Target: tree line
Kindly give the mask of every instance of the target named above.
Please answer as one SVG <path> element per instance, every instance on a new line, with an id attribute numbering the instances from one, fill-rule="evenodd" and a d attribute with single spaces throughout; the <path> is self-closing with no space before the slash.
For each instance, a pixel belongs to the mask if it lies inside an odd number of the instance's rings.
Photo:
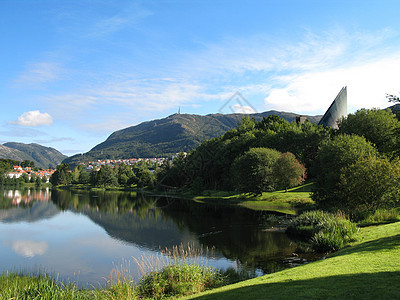
<path id="1" fill-rule="evenodd" d="M 319 207 L 330 210 L 340 209 L 355 217 L 367 214 L 379 208 L 389 208 L 398 206 L 400 197 L 400 166 L 399 162 L 400 136 L 400 123 L 396 115 L 389 110 L 361 109 L 339 120 L 337 131 L 306 121 L 302 124 L 289 122 L 277 116 L 270 116 L 259 121 L 246 117 L 239 122 L 238 126 L 219 137 L 207 140 L 188 153 L 179 153 L 172 162 L 167 160 L 163 165 L 150 166 L 143 162 L 134 166 L 118 165 L 113 168 L 105 165 L 97 171 L 88 172 L 78 165 L 71 171 L 68 165 L 60 164 L 50 180 L 53 185 L 80 184 L 89 184 L 95 186 L 103 186 L 148 187 L 152 189 L 191 189 L 193 193 L 200 194 L 205 190 L 226 190 L 242 192 L 258 195 L 265 191 L 284 189 L 301 184 L 307 178 L 314 181 L 314 191 L 312 197 Z"/>
<path id="2" fill-rule="evenodd" d="M 380 208 L 390 208 L 398 206 L 400 197 L 400 165 L 399 161 L 400 137 L 400 122 L 392 110 L 361 109 L 337 121 L 339 129 L 335 130 L 307 122 L 303 124 L 290 123 L 276 116 L 270 116 L 260 121 L 254 119 L 244 118 L 235 129 L 227 132 L 222 136 L 206 141 L 186 156 L 182 154 L 176 157 L 172 164 L 163 166 L 157 174 L 157 183 L 164 187 L 190 188 L 198 192 L 207 189 L 234 190 L 256 194 L 267 191 L 289 187 L 301 183 L 305 176 L 314 181 L 315 190 L 312 196 L 318 206 L 330 210 L 343 210 L 355 218 L 359 218 Z"/>
<path id="3" fill-rule="evenodd" d="M 131 187 L 135 186 L 141 188 L 145 187 L 154 188 L 155 184 L 155 176 L 154 172 L 158 169 L 158 164 L 151 165 L 141 161 L 133 166 L 123 164 L 119 164 L 113 167 L 106 165 L 102 165 L 99 170 L 93 170 L 89 172 L 81 165 L 77 165 L 71 170 L 69 164 L 63 164 L 59 165 L 54 173 L 50 178 L 50 182 L 55 186 L 62 185 L 80 184 L 101 187 L 117 187 L 121 186 L 126 187 Z"/>

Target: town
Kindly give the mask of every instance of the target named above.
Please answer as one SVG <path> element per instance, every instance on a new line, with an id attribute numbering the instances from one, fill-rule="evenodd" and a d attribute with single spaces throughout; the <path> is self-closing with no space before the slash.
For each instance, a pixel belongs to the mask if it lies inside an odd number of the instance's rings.
<path id="1" fill-rule="evenodd" d="M 117 165 L 126 164 L 124 165 L 135 166 L 139 163 L 143 162 L 150 167 L 154 167 L 156 165 L 161 165 L 166 162 L 169 158 L 131 158 L 127 159 L 121 159 L 113 160 L 109 159 L 105 160 L 90 161 L 86 163 L 83 162 L 78 165 L 83 165 L 87 172 L 95 171 L 99 171 L 101 167 L 106 165 L 113 168 Z M 33 181 L 37 177 L 41 178 L 41 182 L 48 183 L 50 178 L 52 174 L 54 174 L 55 170 L 51 168 L 47 169 L 40 169 L 29 167 L 24 167 L 17 165 L 12 167 L 14 169 L 6 174 L 9 178 L 14 178 L 18 179 L 21 177 L 26 177 L 26 180 Z"/>

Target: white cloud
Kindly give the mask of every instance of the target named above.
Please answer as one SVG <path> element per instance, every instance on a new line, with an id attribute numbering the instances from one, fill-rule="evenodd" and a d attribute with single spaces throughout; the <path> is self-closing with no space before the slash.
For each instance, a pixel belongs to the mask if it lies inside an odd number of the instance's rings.
<path id="1" fill-rule="evenodd" d="M 236 104 L 232 106 L 233 111 L 236 113 L 249 114 L 256 113 L 256 112 L 252 107 L 238 104 Z"/>
<path id="2" fill-rule="evenodd" d="M 270 93 L 265 99 L 265 103 L 267 107 L 281 110 L 289 110 L 300 113 L 311 113 L 316 112 L 323 113 L 329 106 L 337 94 L 343 86 L 348 86 L 348 100 L 349 112 L 362 108 L 385 108 L 390 105 L 385 97 L 386 93 L 394 92 L 395 94 L 400 89 L 400 85 L 397 79 L 397 72 L 400 68 L 400 56 L 396 56 L 361 65 L 335 69 L 327 71 L 303 73 L 302 75 L 294 76 L 283 87 L 271 89 Z"/>
<path id="3" fill-rule="evenodd" d="M 24 113 L 20 116 L 19 116 L 17 122 L 16 120 L 16 124 L 23 126 L 31 126 L 35 127 L 41 125 L 51 125 L 53 121 L 53 118 L 47 113 L 42 113 L 38 110 L 34 110 L 36 111 L 29 111 Z"/>
<path id="4" fill-rule="evenodd" d="M 39 242 L 28 240 L 24 240 L 22 241 L 13 241 L 12 244 L 12 248 L 16 253 L 25 257 L 31 258 L 38 255 L 42 255 L 47 251 L 48 247 L 48 246 L 47 242 Z"/>
<path id="5" fill-rule="evenodd" d="M 239 39 L 226 39 L 219 44 L 203 45 L 200 50 L 184 53 L 176 60 L 165 59 L 165 64 L 142 73 L 138 70 L 132 71 L 118 68 L 106 74 L 97 74 L 94 78 L 89 70 L 80 72 L 84 83 L 57 95 L 48 95 L 46 104 L 52 115 L 65 119 L 74 120 L 74 124 L 82 128 L 104 132 L 118 129 L 144 119 L 157 117 L 163 112 L 181 107 L 195 107 L 201 104 L 205 107 L 210 103 L 210 113 L 218 111 L 220 104 L 230 98 L 234 91 L 240 91 L 250 104 L 240 103 L 231 107 L 231 111 L 242 112 L 254 112 L 249 108 L 282 110 L 308 114 L 322 114 L 327 108 L 343 86 L 348 86 L 349 111 L 363 107 L 388 107 L 384 93 L 397 93 L 400 89 L 395 73 L 399 68 L 400 56 L 392 55 L 398 51 L 388 46 L 382 47 L 394 33 L 386 29 L 374 32 L 347 32 L 338 28 L 318 35 L 308 31 L 294 40 L 286 41 L 283 37 L 261 36 Z M 127 25 L 118 16 L 104 21 L 104 26 L 113 30 Z M 108 27 L 108 23 L 116 25 Z"/>

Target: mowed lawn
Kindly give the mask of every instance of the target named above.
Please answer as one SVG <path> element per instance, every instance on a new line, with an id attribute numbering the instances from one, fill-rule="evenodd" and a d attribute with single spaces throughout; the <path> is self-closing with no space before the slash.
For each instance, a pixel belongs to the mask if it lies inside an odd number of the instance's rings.
<path id="1" fill-rule="evenodd" d="M 254 210 L 267 211 L 271 211 L 295 215 L 299 209 L 311 208 L 314 204 L 314 202 L 311 198 L 313 183 L 312 182 L 287 190 L 269 192 L 265 192 L 261 195 L 256 196 L 246 193 L 229 192 L 219 191 L 210 191 L 210 195 L 206 196 L 196 196 L 192 198 L 198 202 L 205 202 L 225 204 L 235 204 Z"/>
<path id="2" fill-rule="evenodd" d="M 238 283 L 192 296 L 187 299 L 214 299 L 218 300 L 227 299 L 400 299 L 400 222 L 390 224 L 363 228 L 359 232 L 357 242 L 351 247 L 346 248 L 323 260 Z"/>

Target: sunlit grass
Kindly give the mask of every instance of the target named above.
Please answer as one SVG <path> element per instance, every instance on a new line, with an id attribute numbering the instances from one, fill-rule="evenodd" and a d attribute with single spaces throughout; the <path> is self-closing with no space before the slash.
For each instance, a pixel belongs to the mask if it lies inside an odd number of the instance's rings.
<path id="1" fill-rule="evenodd" d="M 311 198 L 311 195 L 313 187 L 313 183 L 312 182 L 290 189 L 286 192 L 285 190 L 270 192 L 265 192 L 261 195 L 257 196 L 247 193 L 241 193 L 226 191 L 205 191 L 202 196 L 197 196 L 193 199 L 198 202 L 217 202 L 223 204 L 236 204 L 253 210 L 272 211 L 289 214 L 296 214 L 299 209 L 309 209 L 314 206 L 314 202 Z"/>
<path id="2" fill-rule="evenodd" d="M 391 224 L 362 228 L 358 237 L 358 241 L 353 243 L 353 247 L 344 248 L 326 259 L 305 265 L 223 287 L 190 297 L 202 299 L 279 299 L 397 299 L 400 294 L 400 287 L 398 283 L 400 278 L 400 262 L 398 258 L 400 254 L 400 222 Z"/>

